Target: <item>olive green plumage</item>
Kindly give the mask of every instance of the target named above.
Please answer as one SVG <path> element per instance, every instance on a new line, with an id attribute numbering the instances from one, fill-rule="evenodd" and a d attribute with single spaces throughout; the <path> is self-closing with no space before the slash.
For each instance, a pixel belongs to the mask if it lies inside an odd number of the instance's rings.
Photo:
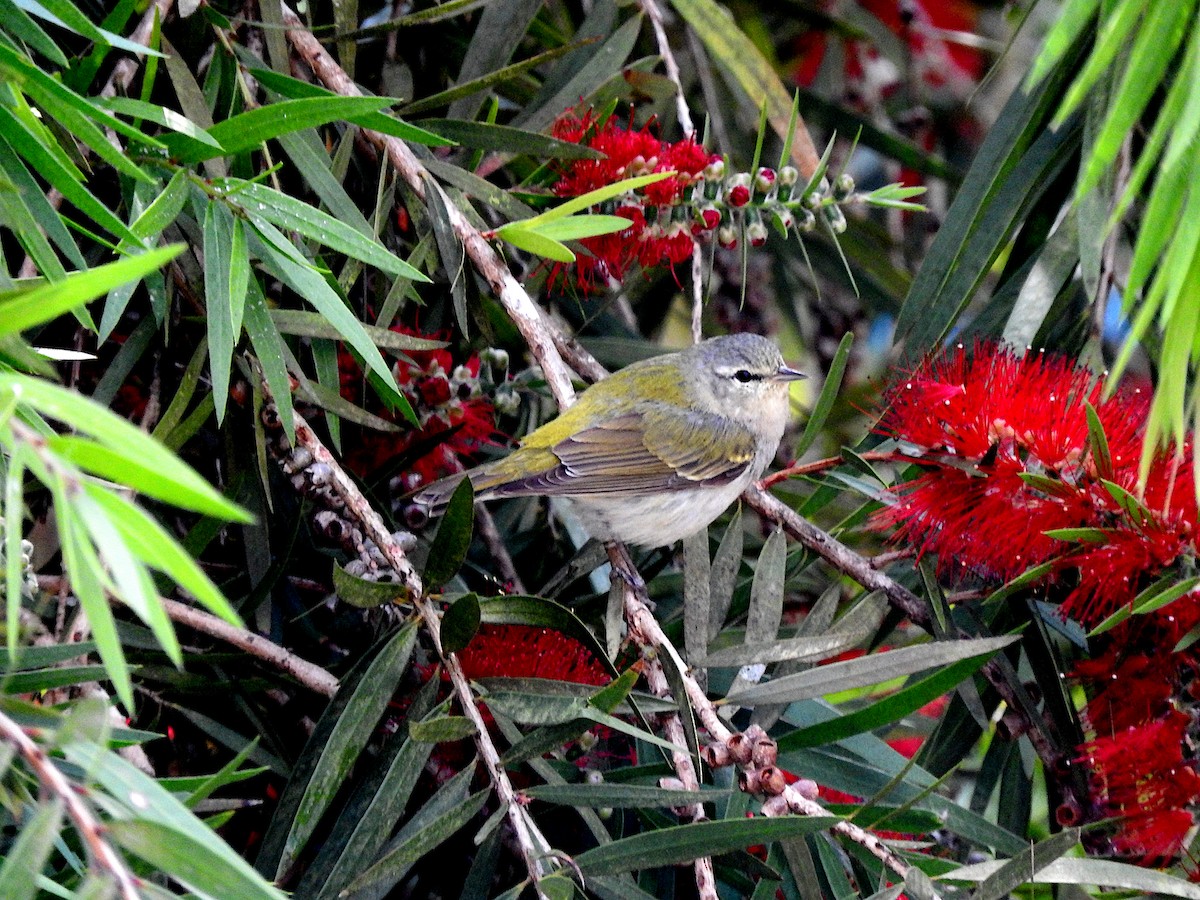
<path id="1" fill-rule="evenodd" d="M 653 546 L 670 543 L 709 524 L 751 481 L 759 477 L 774 454 L 788 419 L 788 382 L 804 376 L 787 367 L 775 345 L 761 336 L 744 334 L 711 339 L 684 350 L 632 364 L 588 388 L 567 411 L 528 435 L 512 454 L 467 472 L 479 499 L 532 495 L 570 496 L 594 536 Z M 434 483 L 418 494 L 415 501 L 436 511 L 443 507 L 462 475 Z"/>

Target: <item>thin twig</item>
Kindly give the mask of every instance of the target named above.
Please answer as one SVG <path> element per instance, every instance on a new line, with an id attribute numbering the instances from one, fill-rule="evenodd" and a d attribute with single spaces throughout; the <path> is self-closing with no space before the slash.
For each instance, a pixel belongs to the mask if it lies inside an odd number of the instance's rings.
<path id="1" fill-rule="evenodd" d="M 339 684 L 338 679 L 322 668 L 297 656 L 281 646 L 255 633 L 233 625 L 211 614 L 177 601 L 163 598 L 162 603 L 170 618 L 191 628 L 235 646 L 253 656 L 276 667 L 290 675 L 303 686 L 316 693 L 331 697 L 336 694 Z"/>
<path id="2" fill-rule="evenodd" d="M 678 121 L 685 136 L 694 135 L 695 130 L 681 83 L 681 74 L 666 33 L 663 12 L 656 0 L 639 0 L 639 4 L 651 23 L 659 53 L 662 58 L 667 77 L 674 85 Z"/>
<path id="3" fill-rule="evenodd" d="M 782 481 L 795 477 L 822 472 L 839 466 L 846 462 L 842 456 L 826 458 L 805 463 L 797 463 L 772 473 L 759 481 L 759 486 L 765 490 Z M 869 451 L 860 454 L 860 458 L 867 461 L 893 461 L 897 459 L 897 455 L 893 452 Z"/>
<path id="4" fill-rule="evenodd" d="M 666 639 L 646 602 L 646 587 L 623 544 L 610 543 L 607 548 L 614 572 L 622 582 L 624 607 L 630 637 L 641 648 L 660 648 L 674 654 L 674 648 Z M 679 712 L 671 712 L 662 717 L 664 735 L 677 749 L 671 751 L 673 767 L 684 790 L 694 791 L 699 789 L 699 780 L 693 760 L 687 749 L 686 735 Z M 660 698 L 668 698 L 672 695 L 661 657 L 643 653 L 643 674 L 651 693 Z M 708 856 L 694 860 L 695 880 L 699 897 L 703 900 L 714 900 L 718 897 L 712 860 Z M 693 822 L 707 819 L 702 804 L 698 803 L 687 807 L 687 813 Z M 676 653 L 675 663 L 687 682 L 694 683 Z"/>
<path id="5" fill-rule="evenodd" d="M 117 885 L 120 896 L 126 900 L 137 900 L 141 896 L 138 890 L 138 880 L 121 856 L 105 838 L 103 825 L 84 801 L 81 793 L 51 761 L 41 746 L 36 742 L 15 722 L 0 711 L 0 738 L 15 747 L 35 774 L 43 788 L 61 799 L 68 814 L 74 823 L 95 862 L 112 876 Z"/>

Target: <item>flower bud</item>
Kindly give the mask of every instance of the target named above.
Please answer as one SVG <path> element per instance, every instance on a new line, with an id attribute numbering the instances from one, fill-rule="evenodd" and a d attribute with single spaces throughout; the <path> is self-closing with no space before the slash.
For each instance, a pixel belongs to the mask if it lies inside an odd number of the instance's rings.
<path id="1" fill-rule="evenodd" d="M 781 168 L 778 174 L 779 180 L 779 184 L 784 187 L 790 187 L 798 181 L 799 174 L 797 169 L 792 166 L 788 165 Z"/>
<path id="2" fill-rule="evenodd" d="M 810 232 L 814 230 L 816 226 L 816 217 L 812 210 L 805 208 L 800 209 L 801 217 L 798 227 L 801 231 Z"/>
<path id="3" fill-rule="evenodd" d="M 840 201 L 845 199 L 855 191 L 855 183 L 853 177 L 848 173 L 842 173 L 836 180 L 833 187 L 833 194 L 834 198 Z"/>
<path id="4" fill-rule="evenodd" d="M 821 206 L 824 199 L 824 194 L 820 191 L 812 191 L 804 196 L 803 201 L 805 207 L 811 210 L 815 210 Z"/>
<path id="5" fill-rule="evenodd" d="M 729 189 L 728 196 L 728 201 L 732 207 L 739 208 L 745 206 L 749 201 L 751 197 L 751 193 L 749 187 L 740 184 L 736 184 Z"/>
<path id="6" fill-rule="evenodd" d="M 717 239 L 720 246 L 725 249 L 735 249 L 738 245 L 738 236 L 737 229 L 730 225 L 720 226 L 717 235 Z"/>
<path id="7" fill-rule="evenodd" d="M 753 221 L 748 224 L 746 228 L 746 238 L 751 247 L 760 247 L 766 244 L 768 237 L 768 232 L 766 226 L 760 221 Z"/>
<path id="8" fill-rule="evenodd" d="M 786 232 L 795 226 L 795 218 L 790 210 L 780 204 L 770 207 L 770 212 L 776 225 L 783 231 Z"/>
<path id="9" fill-rule="evenodd" d="M 696 224 L 703 230 L 710 231 L 718 227 L 721 221 L 721 215 L 719 210 L 713 204 L 707 204 L 696 211 Z"/>
<path id="10" fill-rule="evenodd" d="M 487 347 L 480 354 L 482 361 L 499 370 L 507 370 L 509 365 L 509 355 L 507 351 L 502 348 Z"/>
<path id="11" fill-rule="evenodd" d="M 830 226 L 834 233 L 839 234 L 844 233 L 847 227 L 847 223 L 844 215 L 839 207 L 835 205 L 827 206 L 823 211 L 825 216 Z"/>
<path id="12" fill-rule="evenodd" d="M 758 170 L 755 179 L 755 186 L 758 191 L 765 194 L 771 190 L 775 185 L 778 177 L 775 170 L 767 167 L 763 167 Z"/>
<path id="13" fill-rule="evenodd" d="M 718 158 L 713 160 L 703 169 L 702 174 L 705 179 L 709 181 L 719 181 L 724 177 L 725 171 L 725 163 L 723 159 Z"/>

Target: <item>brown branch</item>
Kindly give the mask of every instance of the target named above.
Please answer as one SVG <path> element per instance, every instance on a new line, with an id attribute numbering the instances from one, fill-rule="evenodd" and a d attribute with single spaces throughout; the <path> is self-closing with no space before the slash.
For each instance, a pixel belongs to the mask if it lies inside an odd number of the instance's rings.
<path id="1" fill-rule="evenodd" d="M 643 674 L 651 693 L 660 698 L 671 698 L 671 691 L 663 663 L 656 653 L 647 653 L 649 647 L 674 654 L 674 663 L 688 685 L 695 684 L 648 607 L 645 586 L 624 544 L 611 543 L 606 546 L 615 575 L 622 581 L 625 617 L 628 624 L 630 637 L 642 650 Z M 694 791 L 699 789 L 699 778 L 687 745 L 685 730 L 678 712 L 671 712 L 662 717 L 664 735 L 677 749 L 671 751 L 672 765 L 684 790 Z M 712 860 L 708 857 L 700 857 L 693 862 L 698 895 L 703 900 L 714 900 L 718 897 Z M 693 822 L 707 819 L 702 803 L 687 806 L 686 812 Z M 704 697 L 708 709 L 716 713 Z"/>
<path id="2" fill-rule="evenodd" d="M 170 618 L 193 629 L 230 644 L 290 675 L 311 691 L 330 697 L 336 694 L 339 684 L 338 679 L 322 668 L 297 656 L 281 646 L 255 633 L 233 625 L 213 615 L 178 601 L 163 598 L 162 603 Z"/>
<path id="3" fill-rule="evenodd" d="M 81 793 L 51 761 L 41 746 L 29 736 L 24 729 L 0 711 L 0 738 L 13 746 L 33 771 L 43 788 L 59 798 L 76 827 L 95 862 L 112 876 L 123 900 L 139 900 L 138 880 L 119 853 L 104 837 L 104 826 L 84 801 Z"/>

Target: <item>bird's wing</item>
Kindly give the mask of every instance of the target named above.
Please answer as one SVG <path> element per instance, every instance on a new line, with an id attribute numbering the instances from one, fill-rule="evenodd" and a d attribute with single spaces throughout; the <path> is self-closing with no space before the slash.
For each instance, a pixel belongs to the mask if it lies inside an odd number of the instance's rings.
<path id="1" fill-rule="evenodd" d="M 584 429 L 547 449 L 559 462 L 521 478 L 506 480 L 502 474 L 505 462 L 515 466 L 521 450 L 499 463 L 476 486 L 494 497 L 534 494 L 557 495 L 641 495 L 650 492 L 729 483 L 743 474 L 754 458 L 755 440 L 750 431 L 723 418 L 693 411 L 680 418 L 678 410 L 649 407 Z"/>

